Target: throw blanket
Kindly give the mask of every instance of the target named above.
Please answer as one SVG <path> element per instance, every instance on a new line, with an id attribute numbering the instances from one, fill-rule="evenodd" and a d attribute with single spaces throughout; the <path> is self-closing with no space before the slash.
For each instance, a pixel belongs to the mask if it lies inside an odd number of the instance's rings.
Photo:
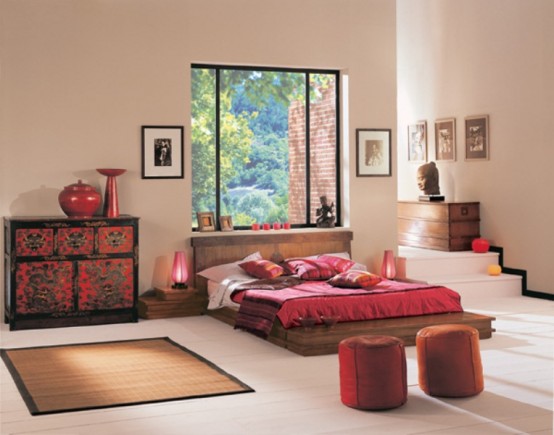
<path id="1" fill-rule="evenodd" d="M 418 283 L 403 283 L 385 280 L 370 289 L 357 289 L 335 288 L 323 281 L 301 281 L 291 277 L 286 277 L 290 279 L 275 283 L 271 280 L 265 280 L 260 285 L 266 286 L 265 290 L 261 290 L 257 281 L 250 282 L 244 286 L 235 328 L 247 331 L 266 339 L 277 316 L 285 328 L 299 325 L 297 317 L 315 317 L 319 322 L 320 315 L 341 315 L 341 321 L 365 320 L 462 311 L 459 294 L 450 289 Z M 283 287 L 287 283 L 291 285 Z"/>

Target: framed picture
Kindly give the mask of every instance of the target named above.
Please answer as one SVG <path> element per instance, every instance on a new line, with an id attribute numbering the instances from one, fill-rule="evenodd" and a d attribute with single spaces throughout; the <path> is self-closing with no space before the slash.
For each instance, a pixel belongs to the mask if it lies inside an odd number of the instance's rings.
<path id="1" fill-rule="evenodd" d="M 391 144 L 391 129 L 356 129 L 356 174 L 358 177 L 381 176 L 392 176 Z"/>
<path id="2" fill-rule="evenodd" d="M 142 179 L 150 178 L 154 179 L 167 178 L 184 178 L 184 128 L 181 126 L 142 126 Z"/>
<path id="3" fill-rule="evenodd" d="M 489 158 L 490 147 L 489 138 L 489 119 L 488 115 L 478 115 L 478 116 L 465 117 L 465 160 L 488 160 Z"/>
<path id="4" fill-rule="evenodd" d="M 447 119 L 440 119 L 435 122 L 435 157 L 437 161 L 456 161 L 456 127 L 455 118 L 449 118 Z"/>
<path id="5" fill-rule="evenodd" d="M 233 227 L 232 218 L 231 216 L 220 216 L 219 220 L 220 222 L 220 227 L 221 231 L 233 231 Z"/>
<path id="6" fill-rule="evenodd" d="M 420 121 L 416 123 L 408 126 L 408 159 L 410 162 L 423 163 L 427 161 L 427 128 L 426 121 Z"/>
<path id="7" fill-rule="evenodd" d="M 199 231 L 204 232 L 215 231 L 215 221 L 213 212 L 198 212 L 197 215 L 198 227 Z"/>

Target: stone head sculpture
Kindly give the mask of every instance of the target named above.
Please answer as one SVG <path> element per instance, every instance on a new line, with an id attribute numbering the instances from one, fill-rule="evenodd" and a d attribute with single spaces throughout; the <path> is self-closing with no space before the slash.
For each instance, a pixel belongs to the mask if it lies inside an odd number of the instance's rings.
<path id="1" fill-rule="evenodd" d="M 419 167 L 417 173 L 417 180 L 418 188 L 426 195 L 440 195 L 439 178 L 439 173 L 437 168 L 435 162 L 429 162 Z"/>

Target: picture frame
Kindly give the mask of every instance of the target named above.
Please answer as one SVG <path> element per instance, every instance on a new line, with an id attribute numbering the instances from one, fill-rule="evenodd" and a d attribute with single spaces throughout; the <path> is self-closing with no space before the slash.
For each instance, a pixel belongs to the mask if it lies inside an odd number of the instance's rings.
<path id="1" fill-rule="evenodd" d="M 234 230 L 233 226 L 232 217 L 230 216 L 220 216 L 219 218 L 220 226 L 220 230 L 223 231 L 232 231 Z"/>
<path id="2" fill-rule="evenodd" d="M 360 128 L 356 130 L 356 173 L 357 177 L 386 177 L 392 175 L 392 161 L 391 154 L 392 149 L 391 140 L 391 129 L 382 129 Z"/>
<path id="3" fill-rule="evenodd" d="M 148 125 L 142 127 L 142 179 L 173 179 L 184 178 L 184 126 L 156 126 Z"/>
<path id="4" fill-rule="evenodd" d="M 213 212 L 197 212 L 198 230 L 201 232 L 208 232 L 215 231 L 215 220 Z"/>
<path id="5" fill-rule="evenodd" d="M 427 121 L 419 121 L 415 123 L 408 125 L 408 161 L 415 163 L 425 163 L 427 160 Z"/>
<path id="6" fill-rule="evenodd" d="M 439 119 L 435 121 L 435 159 L 438 161 L 456 161 L 456 122 L 455 118 L 445 118 L 443 119 Z"/>
<path id="7" fill-rule="evenodd" d="M 490 152 L 489 131 L 489 115 L 477 115 L 475 116 L 469 116 L 465 118 L 465 161 L 478 160 L 488 160 Z"/>

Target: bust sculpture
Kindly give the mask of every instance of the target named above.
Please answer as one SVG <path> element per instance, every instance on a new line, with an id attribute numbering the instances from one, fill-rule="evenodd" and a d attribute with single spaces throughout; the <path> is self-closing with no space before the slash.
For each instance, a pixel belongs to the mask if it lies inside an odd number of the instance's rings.
<path id="1" fill-rule="evenodd" d="M 417 184 L 419 189 L 426 195 L 440 195 L 439 178 L 439 173 L 437 168 L 435 162 L 429 162 L 419 167 L 417 173 Z"/>
<path id="2" fill-rule="evenodd" d="M 333 211 L 334 204 L 332 202 L 329 206 L 327 197 L 325 195 L 320 197 L 321 207 L 316 209 L 316 214 L 317 218 L 316 222 L 316 226 L 322 228 L 330 228 L 334 227 L 335 223 L 335 217 Z"/>

